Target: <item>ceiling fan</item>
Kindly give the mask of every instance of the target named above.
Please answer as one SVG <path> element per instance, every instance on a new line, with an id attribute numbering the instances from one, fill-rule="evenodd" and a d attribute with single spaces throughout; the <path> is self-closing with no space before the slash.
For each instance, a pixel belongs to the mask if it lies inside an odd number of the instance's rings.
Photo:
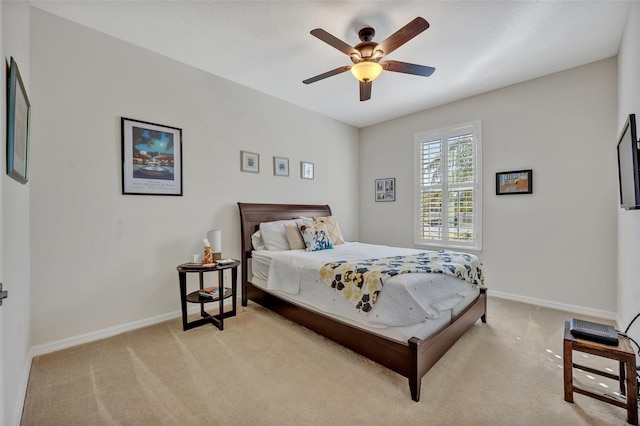
<path id="1" fill-rule="evenodd" d="M 354 65 L 346 65 L 310 78 L 303 81 L 305 85 L 351 70 L 352 74 L 360 81 L 360 101 L 365 101 L 371 98 L 372 81 L 379 76 L 383 70 L 410 74 L 427 77 L 434 73 L 435 68 L 426 66 L 391 60 L 380 61 L 384 56 L 389 54 L 425 30 L 429 28 L 429 23 L 420 16 L 413 20 L 380 43 L 372 41 L 375 34 L 374 28 L 368 27 L 363 28 L 357 33 L 362 42 L 353 47 L 320 28 L 312 30 L 311 34 L 350 57 Z"/>

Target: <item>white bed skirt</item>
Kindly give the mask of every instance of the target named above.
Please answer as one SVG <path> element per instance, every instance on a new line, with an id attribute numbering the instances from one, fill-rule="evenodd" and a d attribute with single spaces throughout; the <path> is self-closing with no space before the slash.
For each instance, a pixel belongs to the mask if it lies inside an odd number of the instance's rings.
<path id="1" fill-rule="evenodd" d="M 303 291 L 298 294 L 292 294 L 281 291 L 267 289 L 267 282 L 263 278 L 251 277 L 250 282 L 255 286 L 295 305 L 309 310 L 318 313 L 329 316 L 335 319 L 374 334 L 380 335 L 400 343 L 406 343 L 412 337 L 416 337 L 420 339 L 424 339 L 439 331 L 451 322 L 451 319 L 458 315 L 478 297 L 480 291 L 477 288 L 463 297 L 454 307 L 443 312 L 439 317 L 431 319 L 426 319 L 420 323 L 404 326 L 373 327 L 363 323 L 363 319 L 356 309 L 351 306 L 349 306 L 353 312 L 342 310 L 342 314 L 338 314 L 321 310 L 304 300 L 304 295 L 308 294 Z M 342 298 L 338 295 L 333 295 L 328 290 L 326 293 L 328 298 L 335 297 Z"/>

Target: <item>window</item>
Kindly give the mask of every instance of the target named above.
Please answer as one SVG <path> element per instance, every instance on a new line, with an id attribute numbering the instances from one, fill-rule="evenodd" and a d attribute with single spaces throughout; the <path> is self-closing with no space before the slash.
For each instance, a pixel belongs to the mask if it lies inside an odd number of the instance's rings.
<path id="1" fill-rule="evenodd" d="M 415 211 L 416 245 L 424 245 L 455 248 L 481 249 L 481 121 L 477 121 L 414 135 L 416 169 L 415 180 L 416 190 Z"/>

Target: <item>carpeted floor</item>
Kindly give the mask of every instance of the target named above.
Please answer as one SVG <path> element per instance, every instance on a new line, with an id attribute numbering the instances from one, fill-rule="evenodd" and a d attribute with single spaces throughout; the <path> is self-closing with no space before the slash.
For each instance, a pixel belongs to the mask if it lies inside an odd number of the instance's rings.
<path id="1" fill-rule="evenodd" d="M 179 319 L 35 358 L 32 366 L 21 425 L 375 425 L 462 425 L 621 425 L 626 424 L 626 410 L 576 393 L 574 405 L 563 401 L 562 345 L 564 322 L 573 314 L 490 297 L 488 305 L 488 324 L 477 322 L 423 378 L 420 403 L 411 400 L 406 379 L 254 304 L 239 309 L 237 317 L 226 320 L 224 332 L 208 324 L 184 333 Z M 617 382 L 575 371 L 575 380 L 591 390 L 614 394 Z M 617 371 L 617 363 L 577 353 L 576 362 Z"/>

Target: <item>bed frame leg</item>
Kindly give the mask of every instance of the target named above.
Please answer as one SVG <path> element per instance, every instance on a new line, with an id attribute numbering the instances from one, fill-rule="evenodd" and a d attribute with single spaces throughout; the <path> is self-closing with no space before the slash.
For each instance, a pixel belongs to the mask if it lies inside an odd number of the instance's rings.
<path id="1" fill-rule="evenodd" d="M 480 291 L 481 295 L 485 296 L 484 297 L 484 313 L 481 317 L 482 324 L 483 323 L 487 323 L 487 314 L 486 316 L 487 310 L 487 301 L 486 288 L 481 288 Z"/>
<path id="2" fill-rule="evenodd" d="M 242 275 L 241 298 L 241 305 L 245 308 L 248 304 L 248 296 L 247 291 L 248 287 L 247 283 L 248 279 L 248 268 L 249 256 L 245 256 L 244 261 L 242 264 Z"/>
<path id="3" fill-rule="evenodd" d="M 414 378 L 412 381 L 412 378 L 409 378 L 409 384 L 411 395 L 412 400 L 416 402 L 419 402 L 420 398 L 421 378 Z"/>
<path id="4" fill-rule="evenodd" d="M 421 382 L 422 378 L 419 373 L 418 368 L 418 347 L 420 340 L 414 337 L 413 337 L 408 341 L 411 357 L 411 366 L 408 379 L 409 381 L 409 385 L 412 401 L 419 402 L 420 398 Z"/>

